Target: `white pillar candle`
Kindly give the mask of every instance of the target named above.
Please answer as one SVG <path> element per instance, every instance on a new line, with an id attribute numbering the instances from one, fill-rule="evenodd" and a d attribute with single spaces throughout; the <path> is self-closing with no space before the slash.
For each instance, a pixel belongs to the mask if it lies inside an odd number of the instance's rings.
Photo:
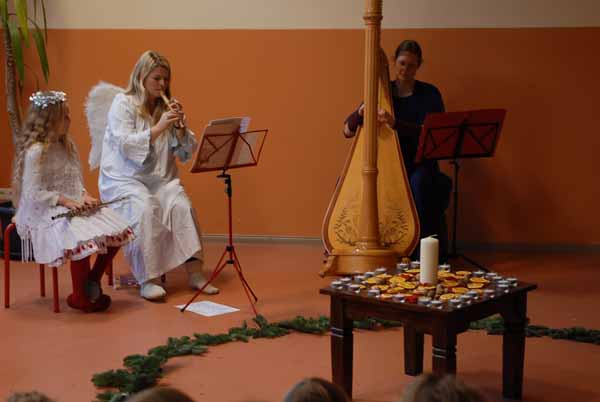
<path id="1" fill-rule="evenodd" d="M 420 282 L 433 285 L 437 284 L 437 275 L 439 260 L 439 241 L 433 237 L 427 237 L 420 240 Z"/>

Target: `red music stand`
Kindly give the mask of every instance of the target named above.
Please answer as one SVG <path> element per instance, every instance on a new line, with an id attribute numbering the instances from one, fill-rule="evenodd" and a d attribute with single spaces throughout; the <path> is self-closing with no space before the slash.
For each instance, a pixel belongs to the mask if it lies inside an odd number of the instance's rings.
<path id="1" fill-rule="evenodd" d="M 489 271 L 486 267 L 476 261 L 457 251 L 458 184 L 459 163 L 458 159 L 470 158 L 493 157 L 506 114 L 505 109 L 487 109 L 462 112 L 436 113 L 427 115 L 424 122 L 419 140 L 419 145 L 415 159 L 416 163 L 428 160 L 449 160 L 454 167 L 453 211 L 452 248 L 449 258 L 461 258 L 482 270 Z"/>
<path id="2" fill-rule="evenodd" d="M 212 171 L 222 171 L 217 177 L 223 179 L 226 186 L 225 192 L 228 198 L 228 242 L 211 275 L 204 286 L 203 285 L 180 311 L 184 312 L 187 308 L 201 293 L 207 285 L 214 281 L 224 268 L 228 265 L 232 265 L 235 269 L 250 303 L 255 315 L 258 315 L 254 304 L 259 300 L 243 275 L 242 267 L 233 245 L 232 222 L 232 186 L 231 175 L 226 172 L 230 169 L 257 165 L 268 130 L 261 130 L 245 131 L 249 123 L 249 118 L 245 118 L 231 118 L 211 121 L 204 131 L 191 169 L 192 173 Z"/>

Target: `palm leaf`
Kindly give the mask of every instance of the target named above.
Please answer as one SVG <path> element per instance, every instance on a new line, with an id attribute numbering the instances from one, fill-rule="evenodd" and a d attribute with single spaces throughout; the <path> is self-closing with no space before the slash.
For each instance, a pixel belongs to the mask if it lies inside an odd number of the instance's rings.
<path id="1" fill-rule="evenodd" d="M 8 20 L 8 8 L 7 1 L 9 0 L 0 0 L 0 16 L 2 20 L 3 24 L 6 24 Z"/>
<path id="2" fill-rule="evenodd" d="M 8 20 L 8 26 L 10 34 L 11 42 L 16 68 L 19 76 L 18 83 L 20 89 L 22 89 L 24 80 L 25 73 L 25 69 L 23 57 L 23 50 L 21 38 L 19 31 L 16 24 L 13 20 Z"/>
<path id="3" fill-rule="evenodd" d="M 43 24 L 43 29 L 45 37 L 45 41 L 46 43 L 48 42 L 47 27 L 47 18 L 45 4 L 44 0 L 40 0 L 42 10 Z"/>
<path id="4" fill-rule="evenodd" d="M 44 77 L 45 81 L 48 82 L 49 73 L 50 73 L 49 69 L 49 65 L 47 56 L 45 43 L 43 33 L 35 22 L 36 21 L 32 21 L 35 28 L 32 32 L 33 39 L 34 39 L 39 57 L 40 63 Z"/>
<path id="5" fill-rule="evenodd" d="M 23 35 L 24 41 L 27 44 L 29 39 L 28 20 L 28 11 L 27 0 L 15 0 L 15 6 L 16 10 L 17 18 L 19 22 L 19 27 Z"/>

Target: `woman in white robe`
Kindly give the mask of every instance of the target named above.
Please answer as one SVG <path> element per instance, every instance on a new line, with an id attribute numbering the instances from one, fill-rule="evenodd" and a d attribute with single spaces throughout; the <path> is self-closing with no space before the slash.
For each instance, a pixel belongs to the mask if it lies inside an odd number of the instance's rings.
<path id="1" fill-rule="evenodd" d="M 115 208 L 120 215 L 127 218 L 137 238 L 125 247 L 125 255 L 141 288 L 141 296 L 150 300 L 162 299 L 167 293 L 157 280 L 162 275 L 183 264 L 192 257 L 197 257 L 195 261 L 185 264 L 191 287 L 199 289 L 207 282 L 202 272 L 203 256 L 200 230 L 194 210 L 178 177 L 176 158 L 183 162 L 189 159 L 197 145 L 194 135 L 185 125 L 185 115 L 180 104 L 172 101 L 169 105 L 165 104 L 163 93 L 170 99 L 170 86 L 171 72 L 168 60 L 155 52 L 147 51 L 139 59 L 131 75 L 128 88 L 114 98 L 108 116 L 108 123 L 103 141 L 99 180 L 99 190 L 103 200 L 110 200 L 119 197 L 128 197 L 128 202 L 122 203 Z M 218 292 L 217 288 L 209 285 L 204 288 L 205 293 L 213 294 Z"/>

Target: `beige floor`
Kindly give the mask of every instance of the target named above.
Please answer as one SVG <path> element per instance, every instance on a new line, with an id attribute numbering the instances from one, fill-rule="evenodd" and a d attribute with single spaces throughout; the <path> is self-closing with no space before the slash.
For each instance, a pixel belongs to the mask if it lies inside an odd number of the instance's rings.
<path id="1" fill-rule="evenodd" d="M 96 390 L 89 380 L 93 373 L 121 366 L 121 359 L 128 354 L 145 352 L 151 347 L 164 343 L 167 337 L 189 335 L 198 332 L 218 333 L 252 318 L 251 311 L 238 281 L 230 268 L 216 281 L 223 292 L 216 296 L 199 298 L 241 308 L 240 312 L 209 318 L 189 313 L 181 314 L 173 306 L 187 301 L 194 293 L 186 287 L 184 273 L 176 271 L 168 276 L 167 288 L 170 295 L 166 303 L 156 304 L 140 299 L 135 290 L 105 290 L 114 299 L 111 308 L 107 313 L 85 315 L 69 309 L 64 300 L 70 289 L 70 277 L 65 269 L 60 274 L 61 314 L 51 313 L 51 298 L 39 299 L 37 273 L 32 264 L 13 263 L 11 309 L 0 311 L 0 399 L 15 391 L 37 389 L 62 402 L 85 402 L 93 400 Z M 306 376 L 330 377 L 329 336 L 293 334 L 276 340 L 252 340 L 248 343 L 234 343 L 211 348 L 208 354 L 200 357 L 183 357 L 170 360 L 161 383 L 179 387 L 200 401 L 278 401 L 293 383 Z M 600 270 L 600 255 L 531 254 L 479 254 L 480 259 L 499 272 L 539 284 L 539 289 L 529 297 L 529 315 L 532 322 L 556 327 L 579 326 L 600 329 Z M 240 244 L 237 249 L 248 279 L 259 297 L 258 311 L 274 322 L 299 315 L 314 316 L 328 313 L 328 299 L 317 292 L 330 281 L 317 276 L 323 251 L 318 245 Z M 528 401 L 600 401 L 600 346 L 540 338 L 527 340 L 524 399 Z M 402 373 L 402 330 L 386 330 L 374 332 L 360 331 L 355 337 L 355 400 L 376 402 L 393 400 L 412 379 Z M 492 400 L 501 400 L 501 338 L 477 330 L 460 335 L 458 343 L 458 375 L 481 390 Z M 211 268 L 223 248 L 223 243 L 207 243 L 207 263 Z M 426 336 L 425 369 L 430 367 L 430 342 Z M 127 270 L 121 258 L 117 263 L 117 271 Z"/>

